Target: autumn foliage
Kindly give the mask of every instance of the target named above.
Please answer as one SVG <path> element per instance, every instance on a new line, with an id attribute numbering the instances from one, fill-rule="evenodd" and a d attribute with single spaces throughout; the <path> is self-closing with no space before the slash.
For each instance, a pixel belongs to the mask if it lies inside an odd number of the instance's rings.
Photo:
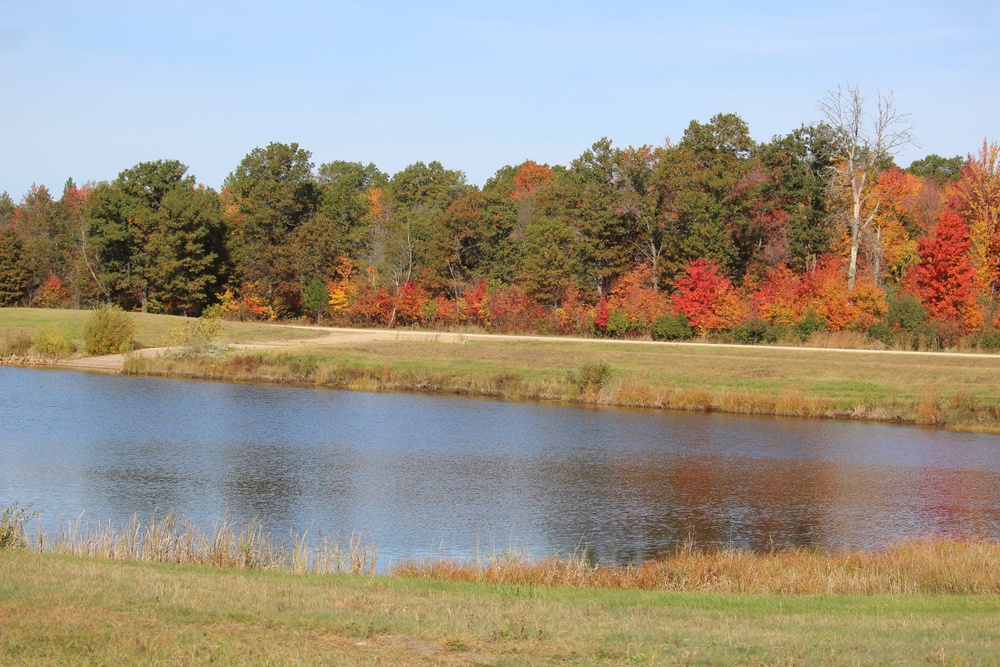
<path id="1" fill-rule="evenodd" d="M 673 306 L 686 317 L 691 326 L 701 335 L 721 331 L 731 327 L 740 321 L 744 306 L 728 278 L 721 274 L 719 265 L 709 260 L 698 259 L 685 268 L 685 274 L 676 280 L 677 291 L 672 300 Z"/>
<path id="2" fill-rule="evenodd" d="M 978 288 L 979 282 L 968 251 L 971 246 L 968 227 L 956 212 L 949 210 L 943 213 L 931 236 L 921 238 L 918 247 L 920 261 L 909 274 L 906 283 L 907 287 L 917 295 L 932 319 L 945 323 L 953 323 L 968 331 L 977 327 L 981 320 L 981 314 L 977 306 Z"/>
<path id="3" fill-rule="evenodd" d="M 817 332 L 854 332 L 886 345 L 907 345 L 898 329 L 929 338 L 945 328 L 972 342 L 995 336 L 1000 322 L 1000 144 L 988 141 L 968 158 L 929 156 L 902 170 L 887 160 L 874 165 L 858 192 L 829 178 L 845 159 L 831 152 L 829 128 L 814 125 L 759 145 L 736 114 L 719 114 L 707 122 L 693 121 L 676 144 L 619 148 L 603 137 L 565 167 L 526 162 L 502 168 L 482 186 L 467 184 L 464 174 L 435 162 L 414 164 L 391 176 L 373 166 L 339 161 L 315 167 L 310 153 L 294 144 L 253 149 L 217 193 L 199 184 L 177 160 L 142 163 L 122 172 L 115 181 L 79 187 L 68 181 L 59 199 L 45 186 L 32 187 L 18 203 L 0 193 L 0 299 L 6 305 L 90 308 L 111 302 L 125 309 L 196 315 L 205 311 L 240 321 L 308 318 L 344 326 L 470 329 L 506 333 L 673 339 L 692 335 L 739 342 L 804 341 Z M 910 303 L 905 328 L 890 310 Z M 860 209 L 849 221 L 844 207 L 854 196 Z"/>

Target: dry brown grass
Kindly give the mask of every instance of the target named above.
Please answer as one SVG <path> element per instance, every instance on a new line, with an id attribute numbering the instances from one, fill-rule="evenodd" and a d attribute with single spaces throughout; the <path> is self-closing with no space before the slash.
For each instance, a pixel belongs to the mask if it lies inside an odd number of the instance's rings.
<path id="1" fill-rule="evenodd" d="M 377 550 L 374 543 L 355 533 L 343 540 L 306 531 L 292 531 L 285 540 L 271 533 L 260 521 L 253 519 L 240 525 L 225 517 L 204 529 L 183 515 L 170 513 L 144 521 L 134 514 L 126 523 L 73 521 L 54 533 L 47 533 L 38 528 L 31 535 L 23 522 L 9 522 L 20 535 L 19 544 L 41 552 L 122 561 L 199 565 L 223 568 L 323 574 L 344 573 L 370 575 L 374 573 Z"/>
<path id="2" fill-rule="evenodd" d="M 992 542 L 938 540 L 920 540 L 897 544 L 883 551 L 869 552 L 830 553 L 801 549 L 783 549 L 770 552 L 685 548 L 674 554 L 637 565 L 621 566 L 594 565 L 583 558 L 534 560 L 518 554 L 503 554 L 475 562 L 444 560 L 402 563 L 393 570 L 394 576 L 415 577 L 488 584 L 556 586 L 611 589 L 678 591 L 731 594 L 835 594 L 858 595 L 891 594 L 1000 594 L 1000 544 Z"/>

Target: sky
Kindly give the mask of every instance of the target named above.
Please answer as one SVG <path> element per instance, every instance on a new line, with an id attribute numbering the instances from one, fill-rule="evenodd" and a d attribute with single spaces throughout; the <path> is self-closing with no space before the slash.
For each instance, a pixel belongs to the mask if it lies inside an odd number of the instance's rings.
<path id="1" fill-rule="evenodd" d="M 114 179 L 118 173 L 143 161 L 179 159 L 202 184 L 218 189 L 247 153 L 272 142 L 295 143 L 311 152 L 316 165 L 339 160 L 371 162 L 390 175 L 415 162 L 439 161 L 480 186 L 501 167 L 526 161 L 567 165 L 603 136 L 622 147 L 678 141 L 691 121 L 707 122 L 718 113 L 736 113 L 747 123 L 754 140 L 765 141 L 821 119 L 816 103 L 837 86 L 857 85 L 870 100 L 891 90 L 897 110 L 909 114 L 920 146 L 905 147 L 896 158 L 901 166 L 933 152 L 946 157 L 976 153 L 985 138 L 1000 140 L 1000 4 L 991 0 L 791 2 L 667 2 L 617 1 L 393 2 L 171 0 L 167 2 L 0 0 L 0 189 L 17 201 L 36 183 L 59 193 L 68 177 L 80 184 Z"/>

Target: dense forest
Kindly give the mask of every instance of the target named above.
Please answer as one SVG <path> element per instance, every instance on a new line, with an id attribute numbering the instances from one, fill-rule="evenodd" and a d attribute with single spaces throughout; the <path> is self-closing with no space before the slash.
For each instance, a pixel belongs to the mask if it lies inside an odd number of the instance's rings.
<path id="1" fill-rule="evenodd" d="M 368 326 L 480 327 L 495 331 L 676 338 L 710 334 L 753 343 L 818 331 L 856 330 L 891 345 L 903 334 L 940 347 L 962 337 L 993 337 L 1000 313 L 994 296 L 1000 275 L 1000 145 L 988 141 L 965 158 L 930 155 L 901 170 L 893 161 L 894 150 L 913 141 L 907 121 L 881 97 L 870 111 L 856 89 L 836 90 L 820 105 L 825 120 L 757 144 L 738 114 L 718 114 L 707 122 L 692 121 L 676 144 L 619 148 L 603 137 L 567 166 L 526 163 L 501 167 L 481 188 L 437 162 L 418 162 L 391 176 L 371 164 L 336 161 L 315 166 L 310 152 L 295 144 L 275 143 L 250 151 L 226 179 L 220 192 L 203 187 L 179 160 L 147 161 L 123 170 L 113 182 L 66 184 L 57 198 L 46 186 L 35 186 L 18 201 L 0 194 L 0 305 L 79 309 L 112 302 L 127 310 L 249 319 L 302 318 Z"/>

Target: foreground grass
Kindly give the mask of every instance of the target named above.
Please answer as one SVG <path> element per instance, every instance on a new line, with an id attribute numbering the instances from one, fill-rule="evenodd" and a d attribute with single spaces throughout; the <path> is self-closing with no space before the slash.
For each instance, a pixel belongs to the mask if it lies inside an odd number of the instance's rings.
<path id="1" fill-rule="evenodd" d="M 459 664 L 856 664 L 998 664 L 1000 660 L 1000 598 L 993 596 L 901 595 L 897 596 L 736 595 L 597 590 L 455 583 L 412 578 L 293 575 L 142 563 L 127 563 L 40 554 L 28 551 L 0 551 L 0 655 L 4 664 L 186 664 L 190 663 Z"/>

